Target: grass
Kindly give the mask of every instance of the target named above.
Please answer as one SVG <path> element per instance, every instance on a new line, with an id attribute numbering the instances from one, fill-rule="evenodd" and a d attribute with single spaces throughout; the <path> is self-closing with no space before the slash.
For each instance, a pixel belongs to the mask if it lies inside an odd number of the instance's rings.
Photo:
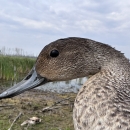
<path id="1" fill-rule="evenodd" d="M 20 95 L 10 99 L 6 99 L 0 100 L 0 106 L 5 105 L 3 106 L 8 106 L 8 104 L 12 104 L 12 106 L 8 107 L 0 107 L 0 130 L 7 130 L 11 125 L 11 124 L 21 111 L 22 115 L 19 118 L 14 124 L 11 130 L 74 130 L 73 125 L 72 113 L 73 108 L 73 104 L 76 94 L 71 93 L 67 94 L 59 94 L 48 92 L 43 92 L 31 90 L 32 91 L 28 91 Z M 32 125 L 28 127 L 26 126 L 21 126 L 21 123 L 30 118 L 32 117 L 35 116 L 42 119 L 41 123 L 35 124 L 37 125 Z M 68 97 L 72 97 L 70 99 L 60 103 L 58 106 L 62 106 L 57 109 L 52 109 L 54 110 L 42 112 L 42 109 L 46 107 L 50 106 L 48 102 L 53 102 L 51 103 L 55 104 L 55 102 L 68 98 Z"/>
<path id="2" fill-rule="evenodd" d="M 14 81 L 18 80 L 19 76 L 19 75 L 27 73 L 31 69 L 35 62 L 35 58 L 30 58 L 19 56 L 21 57 L 11 56 L 0 55 L 0 79 L 3 80 L 16 80 Z"/>

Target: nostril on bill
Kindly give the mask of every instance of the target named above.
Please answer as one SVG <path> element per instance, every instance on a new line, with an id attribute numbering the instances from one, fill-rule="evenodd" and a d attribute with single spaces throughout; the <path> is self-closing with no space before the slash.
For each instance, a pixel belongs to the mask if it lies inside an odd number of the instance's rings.
<path id="1" fill-rule="evenodd" d="M 33 75 L 32 74 L 28 75 L 25 79 L 26 80 L 31 79 L 29 78 Z"/>

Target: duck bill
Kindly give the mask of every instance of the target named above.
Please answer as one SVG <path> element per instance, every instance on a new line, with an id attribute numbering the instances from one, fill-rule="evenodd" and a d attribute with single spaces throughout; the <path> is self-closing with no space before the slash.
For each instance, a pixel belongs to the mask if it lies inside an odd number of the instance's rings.
<path id="1" fill-rule="evenodd" d="M 31 89 L 43 84 L 47 83 L 47 82 L 46 78 L 42 77 L 39 75 L 37 73 L 35 69 L 35 66 L 34 66 L 27 76 L 20 82 L 12 87 L 8 89 L 2 93 L 0 95 L 0 99 L 6 98 L 10 98 L 20 94 L 27 90 Z"/>

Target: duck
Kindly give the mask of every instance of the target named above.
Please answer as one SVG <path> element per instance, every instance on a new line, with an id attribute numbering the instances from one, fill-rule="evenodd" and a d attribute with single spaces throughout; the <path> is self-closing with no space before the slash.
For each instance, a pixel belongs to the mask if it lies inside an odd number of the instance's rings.
<path id="1" fill-rule="evenodd" d="M 60 81 L 64 81 L 82 77 L 86 77 L 92 75 L 83 85 L 79 91 L 74 102 L 73 115 L 74 129 L 77 130 L 130 130 L 130 64 L 129 60 L 124 55 L 124 54 L 107 44 L 106 44 L 89 39 L 85 38 L 74 37 L 65 38 L 56 40 L 45 46 L 40 53 L 32 69 L 29 73 L 21 82 L 6 90 L 0 94 L 0 99 L 9 98 L 13 97 L 27 90 L 46 84 L 47 82 Z"/>

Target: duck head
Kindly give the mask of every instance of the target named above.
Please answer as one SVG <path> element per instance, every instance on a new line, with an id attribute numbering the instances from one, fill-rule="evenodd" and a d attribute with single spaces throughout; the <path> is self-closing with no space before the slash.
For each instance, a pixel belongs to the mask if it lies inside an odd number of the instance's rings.
<path id="1" fill-rule="evenodd" d="M 101 68 L 99 63 L 95 56 L 94 52 L 95 52 L 94 48 L 92 47 L 95 41 L 89 40 L 90 39 L 76 38 L 68 38 L 64 39 L 60 39 L 51 43 L 44 47 L 38 57 L 34 66 L 27 76 L 19 83 L 8 89 L 1 94 L 0 95 L 0 99 L 13 97 L 25 91 L 46 83 L 52 81 L 50 82 L 57 81 L 63 81 L 72 79 L 86 76 L 94 74 L 100 71 Z"/>

